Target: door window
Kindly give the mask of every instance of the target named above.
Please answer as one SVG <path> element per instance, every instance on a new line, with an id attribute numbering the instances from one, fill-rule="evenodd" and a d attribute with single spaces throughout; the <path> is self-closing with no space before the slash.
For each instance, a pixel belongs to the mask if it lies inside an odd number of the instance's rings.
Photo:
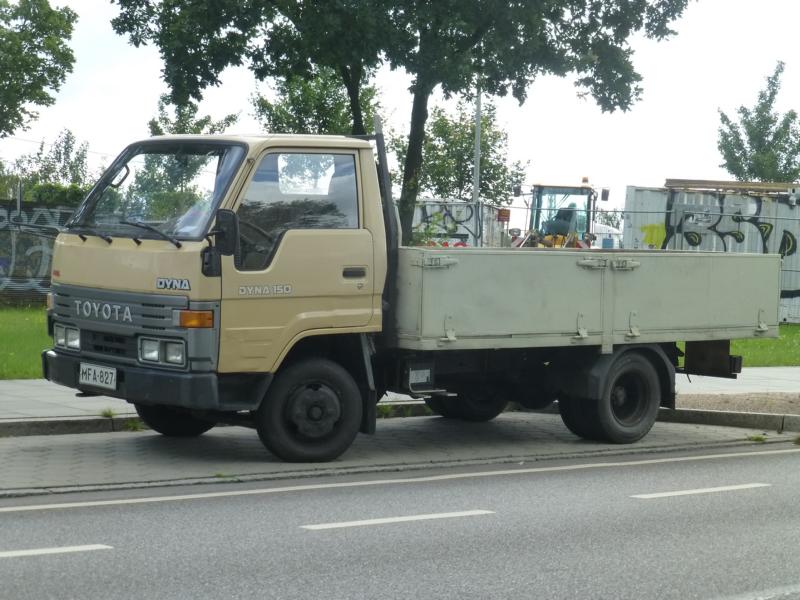
<path id="1" fill-rule="evenodd" d="M 239 208 L 241 255 L 238 267 L 242 270 L 263 270 L 268 264 L 284 232 L 293 229 L 355 229 L 359 227 L 355 161 L 354 154 L 305 153 L 282 152 L 268 154 L 263 158 L 256 171 Z"/>

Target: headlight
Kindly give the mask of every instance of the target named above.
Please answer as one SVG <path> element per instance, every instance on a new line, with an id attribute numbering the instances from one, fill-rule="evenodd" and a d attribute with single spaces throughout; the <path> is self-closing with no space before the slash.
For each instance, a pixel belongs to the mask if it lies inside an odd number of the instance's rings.
<path id="1" fill-rule="evenodd" d="M 80 333 L 78 329 L 72 328 L 66 328 L 66 344 L 67 348 L 75 350 L 80 350 Z"/>
<path id="2" fill-rule="evenodd" d="M 144 361 L 153 362 L 159 362 L 160 358 L 160 343 L 158 340 L 146 339 L 140 339 L 140 359 Z"/>
<path id="3" fill-rule="evenodd" d="M 179 365 L 183 365 L 185 361 L 184 342 L 167 342 L 165 345 L 165 360 L 169 363 Z"/>
<path id="4" fill-rule="evenodd" d="M 54 341 L 56 346 L 61 347 L 66 347 L 66 329 L 63 325 L 55 324 L 54 327 Z"/>
<path id="5" fill-rule="evenodd" d="M 80 331 L 78 328 L 70 327 L 58 324 L 54 324 L 53 331 L 54 342 L 56 347 L 67 348 L 73 350 L 80 350 Z"/>

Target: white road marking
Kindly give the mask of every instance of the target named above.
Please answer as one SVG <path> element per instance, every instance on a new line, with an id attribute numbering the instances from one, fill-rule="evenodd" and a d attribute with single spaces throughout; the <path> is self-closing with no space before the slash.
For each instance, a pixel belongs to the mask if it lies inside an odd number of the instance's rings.
<path id="1" fill-rule="evenodd" d="M 796 585 L 776 588 L 732 596 L 721 597 L 716 600 L 796 600 L 800 595 L 800 585 Z"/>
<path id="2" fill-rule="evenodd" d="M 644 499 L 654 499 L 681 496 L 722 492 L 742 490 L 757 488 L 770 487 L 772 484 L 758 483 L 751 483 L 749 484 L 743 484 L 717 487 L 707 488 L 702 488 L 686 490 L 667 492 L 644 494 L 632 495 L 631 498 Z"/>
<path id="3" fill-rule="evenodd" d="M 800 453 L 799 449 L 790 449 L 746 452 L 654 459 L 620 462 L 589 463 L 549 467 L 538 467 L 415 477 L 368 480 L 348 482 L 298 485 L 231 491 L 120 499 L 0 507 L 0 513 L 8 513 L 139 504 L 259 495 L 287 493 L 333 489 L 405 484 L 414 484 L 490 477 L 522 475 L 555 472 L 613 468 L 685 462 L 690 462 L 755 456 Z"/>
<path id="4" fill-rule="evenodd" d="M 70 546 L 10 551 L 4 551 L 0 552 L 0 558 L 9 558 L 33 556 L 58 554 L 79 552 L 114 549 L 113 547 L 105 545 L 96 544 L 92 545 Z"/>
<path id="5" fill-rule="evenodd" d="M 465 517 L 494 514 L 494 511 L 482 510 L 470 510 L 457 512 L 437 513 L 416 515 L 397 517 L 379 518 L 355 521 L 307 525 L 301 526 L 302 529 L 313 530 L 323 530 L 376 525 L 405 522 Z"/>

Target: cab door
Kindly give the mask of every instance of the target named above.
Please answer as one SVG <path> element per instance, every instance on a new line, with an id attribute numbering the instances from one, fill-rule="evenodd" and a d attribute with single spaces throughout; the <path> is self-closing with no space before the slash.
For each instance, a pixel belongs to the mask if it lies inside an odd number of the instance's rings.
<path id="1" fill-rule="evenodd" d="M 272 371 L 284 350 L 294 338 L 314 332 L 340 333 L 370 325 L 374 314 L 374 252 L 372 235 L 363 225 L 363 202 L 360 191 L 360 169 L 357 151 L 336 148 L 315 150 L 302 149 L 270 150 L 262 156 L 236 208 L 239 219 L 241 252 L 236 256 L 223 259 L 220 364 L 221 372 Z"/>

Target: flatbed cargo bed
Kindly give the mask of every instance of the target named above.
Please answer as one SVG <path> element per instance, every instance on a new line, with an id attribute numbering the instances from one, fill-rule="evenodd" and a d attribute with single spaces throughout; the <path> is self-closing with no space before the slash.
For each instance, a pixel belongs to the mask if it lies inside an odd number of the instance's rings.
<path id="1" fill-rule="evenodd" d="M 600 346 L 604 353 L 612 352 L 614 345 L 766 337 L 777 337 L 781 256 L 774 254 L 733 254 L 703 252 L 554 249 L 425 248 L 405 247 L 399 249 L 398 273 L 397 344 L 402 349 L 419 350 Z"/>

